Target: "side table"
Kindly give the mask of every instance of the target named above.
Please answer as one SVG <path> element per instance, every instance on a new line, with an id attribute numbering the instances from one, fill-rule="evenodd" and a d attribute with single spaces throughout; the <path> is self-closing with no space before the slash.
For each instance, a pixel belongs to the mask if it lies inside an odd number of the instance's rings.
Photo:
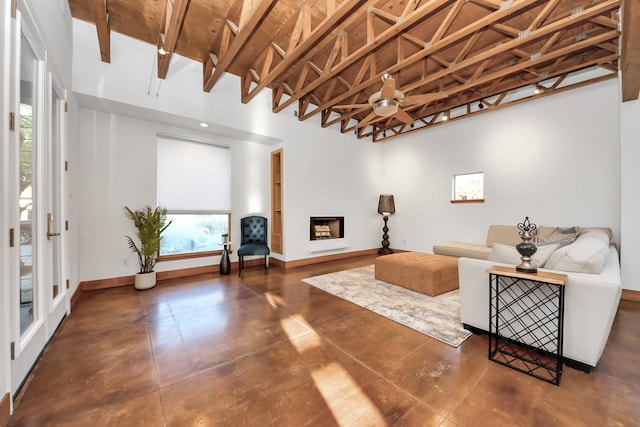
<path id="1" fill-rule="evenodd" d="M 219 267 L 219 271 L 221 275 L 225 275 L 230 273 L 230 261 L 229 252 L 230 246 L 232 242 L 228 241 L 220 243 L 223 247 L 222 253 L 221 255 Z"/>
<path id="2" fill-rule="evenodd" d="M 529 273 L 520 272 L 511 267 L 494 266 L 488 270 L 490 286 L 489 299 L 489 359 L 547 382 L 558 385 L 562 374 L 564 305 L 566 275 L 545 272 Z"/>

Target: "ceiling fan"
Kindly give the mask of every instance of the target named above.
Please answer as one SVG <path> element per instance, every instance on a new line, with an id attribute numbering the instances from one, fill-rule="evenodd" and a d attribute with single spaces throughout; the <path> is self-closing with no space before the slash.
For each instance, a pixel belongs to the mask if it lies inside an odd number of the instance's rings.
<path id="1" fill-rule="evenodd" d="M 405 96 L 403 92 L 396 89 L 395 79 L 390 74 L 386 73 L 381 76 L 383 84 L 381 90 L 371 95 L 368 100 L 368 104 L 361 104 L 339 105 L 333 108 L 351 109 L 356 108 L 370 107 L 374 110 L 358 123 L 357 127 L 360 128 L 365 126 L 377 117 L 393 117 L 406 124 L 412 124 L 415 120 L 412 116 L 401 108 L 421 104 L 427 104 L 433 101 L 448 97 L 448 93 L 444 92 L 440 92 L 409 96 Z"/>

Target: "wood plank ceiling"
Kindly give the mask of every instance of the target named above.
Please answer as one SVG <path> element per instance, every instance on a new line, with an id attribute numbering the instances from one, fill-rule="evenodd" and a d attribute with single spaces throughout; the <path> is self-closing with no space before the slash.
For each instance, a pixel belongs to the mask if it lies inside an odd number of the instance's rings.
<path id="1" fill-rule="evenodd" d="M 114 31 L 155 45 L 167 53 L 158 55 L 158 77 L 167 78 L 171 57 L 175 53 L 201 63 L 203 68 L 202 90 L 209 92 L 225 71 L 241 77 L 240 101 L 247 103 L 265 88 L 272 90 L 272 112 L 279 112 L 296 102 L 299 121 L 320 114 L 322 126 L 339 126 L 340 132 L 349 132 L 378 141 L 441 124 L 445 118 L 458 119 L 617 76 L 621 69 L 624 100 L 637 99 L 640 88 L 640 5 L 636 0 L 242 0 L 69 0 L 72 16 L 96 25 L 102 61 L 110 61 L 110 32 Z M 400 101 L 403 96 L 414 100 L 417 95 L 440 94 L 399 107 L 412 117 L 376 116 L 368 104 L 370 96 L 381 89 L 385 72 L 394 78 L 396 91 L 390 99 Z"/>

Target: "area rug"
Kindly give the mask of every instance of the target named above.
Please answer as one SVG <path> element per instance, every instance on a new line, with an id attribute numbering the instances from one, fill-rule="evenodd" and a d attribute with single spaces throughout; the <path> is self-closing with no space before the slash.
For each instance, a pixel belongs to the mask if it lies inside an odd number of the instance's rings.
<path id="1" fill-rule="evenodd" d="M 367 266 L 303 279 L 304 282 L 339 297 L 452 346 L 457 347 L 472 334 L 463 328 L 460 318 L 460 307 L 459 290 L 452 291 L 433 297 L 397 286 L 375 279 L 374 265 Z"/>

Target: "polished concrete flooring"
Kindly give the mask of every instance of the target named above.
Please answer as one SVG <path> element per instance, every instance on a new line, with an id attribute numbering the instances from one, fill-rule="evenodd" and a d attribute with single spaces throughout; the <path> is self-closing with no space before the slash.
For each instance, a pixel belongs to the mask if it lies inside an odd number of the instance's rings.
<path id="1" fill-rule="evenodd" d="M 473 336 L 456 349 L 303 283 L 302 278 L 374 263 L 370 256 L 285 270 L 273 267 L 267 272 L 260 267 L 247 268 L 240 279 L 236 274 L 221 277 L 216 274 L 162 282 L 153 290 L 137 291 L 128 287 L 86 292 L 52 340 L 19 398 L 10 426 L 445 426 L 640 426 L 640 303 L 622 302 L 608 344 L 599 366 L 590 375 L 566 367 L 559 387 L 545 383 L 487 360 L 487 337 Z"/>

